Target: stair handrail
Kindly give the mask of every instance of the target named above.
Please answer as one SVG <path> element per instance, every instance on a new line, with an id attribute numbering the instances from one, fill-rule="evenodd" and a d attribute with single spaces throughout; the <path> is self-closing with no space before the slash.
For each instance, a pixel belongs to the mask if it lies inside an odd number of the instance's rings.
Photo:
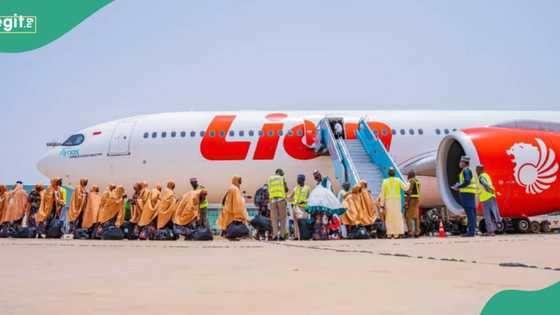
<path id="1" fill-rule="evenodd" d="M 377 144 L 377 146 L 382 150 L 384 154 L 379 155 L 372 151 L 372 146 L 367 143 L 364 146 L 365 149 L 373 163 L 379 167 L 385 179 L 388 177 L 388 171 L 389 167 L 395 168 L 396 176 L 406 183 L 408 181 L 404 178 L 397 165 L 377 135 L 373 133 L 371 129 L 367 123 L 366 119 L 361 118 L 358 126 L 357 132 L 364 136 L 362 137 L 358 137 L 360 141 L 372 142 L 373 145 Z M 377 161 L 373 159 L 374 156 L 386 160 L 384 161 Z"/>
<path id="2" fill-rule="evenodd" d="M 359 174 L 358 173 L 352 160 L 348 159 L 347 157 L 350 156 L 348 149 L 344 140 L 338 140 L 337 144 L 342 153 L 342 156 L 346 157 L 344 159 L 343 157 L 343 163 L 346 168 L 347 181 L 350 182 L 351 186 L 355 185 L 359 182 L 360 178 Z"/>

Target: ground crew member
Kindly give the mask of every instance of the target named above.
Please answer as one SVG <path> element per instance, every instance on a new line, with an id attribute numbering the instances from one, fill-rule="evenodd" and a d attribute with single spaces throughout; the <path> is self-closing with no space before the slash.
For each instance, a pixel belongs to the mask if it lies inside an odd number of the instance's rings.
<path id="1" fill-rule="evenodd" d="M 67 192 L 66 188 L 63 187 L 63 182 L 62 178 L 58 178 L 58 184 L 59 188 L 58 190 L 59 198 L 63 205 L 61 209 L 60 208 L 60 213 L 57 213 L 59 219 L 63 221 L 63 227 L 62 229 L 64 234 L 68 234 L 70 231 L 70 227 L 68 217 L 67 196 Z"/>
<path id="2" fill-rule="evenodd" d="M 307 214 L 304 210 L 307 204 L 308 199 L 310 192 L 310 187 L 305 184 L 305 175 L 301 174 L 297 176 L 297 184 L 291 193 L 290 198 L 292 201 L 292 207 L 296 238 L 296 239 L 300 240 L 301 238 L 299 226 L 298 221 L 301 219 L 306 219 L 308 218 Z"/>
<path id="3" fill-rule="evenodd" d="M 420 215 L 419 211 L 420 197 L 420 193 L 421 183 L 416 177 L 415 170 L 410 170 L 407 176 L 410 186 L 410 187 L 406 193 L 407 203 L 407 207 L 405 217 L 409 237 L 417 237 L 421 234 L 420 225 Z"/>
<path id="4" fill-rule="evenodd" d="M 208 201 L 206 195 L 205 195 L 203 200 L 200 202 L 199 207 L 199 216 L 198 223 L 199 225 L 204 227 L 205 228 L 210 228 L 208 221 Z M 197 178 L 191 178 L 190 181 L 191 187 L 192 185 L 193 190 L 200 190 L 205 189 L 205 186 L 199 184 Z"/>
<path id="5" fill-rule="evenodd" d="M 270 206 L 273 240 L 285 240 L 288 234 L 287 225 L 287 214 L 286 210 L 287 206 L 287 201 L 286 199 L 288 190 L 286 182 L 284 177 L 284 173 L 282 169 L 277 169 L 274 175 L 270 176 L 267 183 L 271 207 Z M 278 229 L 280 225 L 280 236 Z"/>
<path id="6" fill-rule="evenodd" d="M 482 204 L 483 208 L 483 214 L 486 227 L 486 236 L 495 236 L 495 232 L 497 228 L 497 223 L 501 221 L 501 217 L 499 213 L 499 209 L 497 205 L 496 198 L 496 192 L 493 185 L 491 178 L 485 171 L 483 165 L 479 165 L 476 169 L 480 184 L 479 189 L 479 199 Z"/>
<path id="7" fill-rule="evenodd" d="M 476 211 L 475 196 L 477 192 L 477 186 L 473 178 L 473 174 L 469 167 L 470 161 L 470 157 L 466 156 L 462 156 L 459 165 L 461 169 L 459 176 L 459 182 L 450 188 L 459 192 L 460 202 L 466 213 L 468 222 L 467 233 L 462 236 L 466 237 L 474 237 L 476 232 Z"/>
<path id="8" fill-rule="evenodd" d="M 389 177 L 383 180 L 381 194 L 380 193 L 381 204 L 384 205 L 385 211 L 385 221 L 387 232 L 387 236 L 390 238 L 401 238 L 404 234 L 404 226 L 402 212 L 402 202 L 401 197 L 403 191 L 408 191 L 410 187 L 410 184 L 402 181 L 396 177 L 396 171 L 392 166 L 388 172 Z"/>

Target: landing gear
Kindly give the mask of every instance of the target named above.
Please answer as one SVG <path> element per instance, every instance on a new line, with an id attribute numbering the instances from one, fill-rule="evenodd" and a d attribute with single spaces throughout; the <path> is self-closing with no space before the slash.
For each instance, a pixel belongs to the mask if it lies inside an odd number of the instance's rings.
<path id="1" fill-rule="evenodd" d="M 541 224 L 541 229 L 543 233 L 550 233 L 551 231 L 551 223 L 548 221 L 543 221 Z"/>
<path id="2" fill-rule="evenodd" d="M 522 219 L 515 219 L 514 222 L 514 226 L 516 231 L 520 233 L 528 233 L 530 229 L 530 224 L 529 220 L 525 218 L 520 218 Z"/>
<path id="3" fill-rule="evenodd" d="M 498 234 L 502 234 L 504 233 L 506 228 L 505 229 L 505 225 L 504 221 L 500 221 L 496 223 L 496 233 Z"/>
<path id="4" fill-rule="evenodd" d="M 533 221 L 530 223 L 529 229 L 530 227 L 530 232 L 535 234 L 540 233 L 541 229 L 541 226 L 539 222 Z"/>

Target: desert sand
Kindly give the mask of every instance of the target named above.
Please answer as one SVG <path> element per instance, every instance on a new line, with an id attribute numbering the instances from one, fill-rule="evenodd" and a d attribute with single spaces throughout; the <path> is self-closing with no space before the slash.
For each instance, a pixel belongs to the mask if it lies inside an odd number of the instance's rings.
<path id="1" fill-rule="evenodd" d="M 382 240 L 266 243 L 254 241 L 172 242 L 47 240 L 0 239 L 0 314 L 137 314 L 244 314 L 345 314 L 478 314 L 488 299 L 500 290 L 509 289 L 534 290 L 543 288 L 560 280 L 560 234 L 548 235 L 518 235 L 468 239 L 460 238 L 425 238 L 405 240 Z M 502 263 L 519 263 L 529 267 L 508 267 Z"/>

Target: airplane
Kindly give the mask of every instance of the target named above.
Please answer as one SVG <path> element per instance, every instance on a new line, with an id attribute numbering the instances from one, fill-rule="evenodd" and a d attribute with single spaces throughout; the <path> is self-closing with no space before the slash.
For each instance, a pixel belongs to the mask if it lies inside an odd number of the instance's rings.
<path id="1" fill-rule="evenodd" d="M 297 174 L 306 174 L 308 184 L 313 182 L 312 173 L 316 169 L 333 179 L 337 179 L 337 166 L 332 156 L 317 151 L 321 127 L 338 122 L 343 125 L 344 139 L 349 144 L 363 140 L 357 138 L 360 121 L 364 121 L 401 173 L 415 170 L 422 183 L 421 196 L 421 208 L 445 206 L 454 213 L 462 213 L 457 196 L 449 187 L 457 181 L 459 157 L 466 154 L 471 156 L 471 168 L 482 163 L 495 182 L 498 202 L 503 216 L 522 218 L 549 213 L 559 208 L 560 184 L 557 180 L 559 168 L 556 154 L 560 151 L 560 111 L 444 111 L 424 110 L 419 111 L 276 111 L 186 112 L 152 114 L 131 117 L 99 124 L 77 131 L 62 142 L 48 144 L 50 150 L 38 161 L 38 170 L 47 177 L 61 177 L 68 186 L 76 185 L 82 177 L 88 178 L 90 183 L 103 187 L 111 183 L 122 184 L 130 193 L 135 182 L 146 180 L 152 185 L 173 180 L 177 185 L 176 193 L 180 194 L 189 190 L 188 179 L 195 176 L 208 190 L 209 203 L 220 203 L 233 175 L 241 175 L 243 180 L 242 188 L 248 199 L 279 167 L 285 171 L 289 187 L 294 187 Z"/>

